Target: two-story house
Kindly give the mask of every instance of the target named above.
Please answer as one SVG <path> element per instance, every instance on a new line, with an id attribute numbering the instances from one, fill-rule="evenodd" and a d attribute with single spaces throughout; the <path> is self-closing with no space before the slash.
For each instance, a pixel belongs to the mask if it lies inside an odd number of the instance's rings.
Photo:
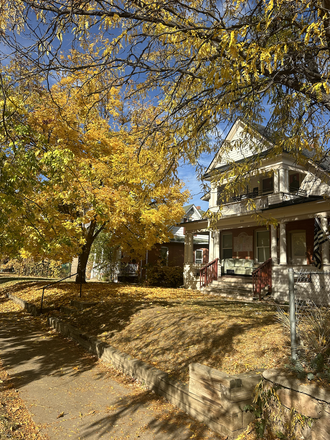
<path id="1" fill-rule="evenodd" d="M 328 230 L 328 220 L 330 216 L 330 177 L 328 164 L 324 161 L 316 165 L 311 158 L 311 153 L 301 164 L 285 151 L 275 156 L 265 154 L 257 171 L 251 174 L 248 185 L 236 195 L 222 196 L 224 182 L 220 185 L 213 175 L 227 171 L 229 162 L 240 162 L 253 159 L 256 143 L 263 143 L 265 153 L 273 148 L 271 140 L 263 127 L 256 125 L 247 135 L 245 123 L 238 119 L 233 125 L 224 141 L 234 146 L 224 155 L 221 148 L 212 161 L 203 177 L 210 181 L 211 191 L 203 198 L 209 201 L 209 213 L 222 213 L 212 225 L 208 218 L 186 224 L 184 278 L 186 288 L 201 288 L 210 283 L 207 290 L 212 290 L 212 285 L 218 289 L 230 286 L 223 283 L 229 279 L 237 284 L 238 280 L 246 286 L 251 281 L 252 290 L 252 273 L 254 278 L 254 293 L 260 293 L 261 288 L 266 287 L 276 299 L 286 299 L 288 294 L 288 268 L 292 267 L 296 271 L 311 269 L 317 270 L 314 264 L 314 226 L 318 225 L 324 233 Z M 193 257 L 193 235 L 202 230 L 210 230 L 209 267 L 201 272 L 202 265 L 195 264 Z M 327 239 L 318 249 L 321 259 L 319 266 L 323 270 L 329 270 L 329 242 Z M 270 224 L 271 219 L 276 219 L 276 223 Z M 253 205 L 246 200 L 253 201 Z"/>

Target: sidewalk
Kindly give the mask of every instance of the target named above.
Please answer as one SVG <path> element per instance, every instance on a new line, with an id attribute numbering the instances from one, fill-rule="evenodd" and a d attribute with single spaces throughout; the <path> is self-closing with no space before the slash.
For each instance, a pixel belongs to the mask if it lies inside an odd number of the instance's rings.
<path id="1" fill-rule="evenodd" d="M 114 371 L 103 366 L 98 361 L 72 342 L 63 338 L 42 325 L 38 318 L 34 318 L 22 312 L 0 313 L 0 357 L 9 375 L 14 379 L 14 383 L 34 420 L 41 428 L 41 432 L 48 435 L 51 440 L 81 439 L 94 440 L 103 439 L 184 440 L 192 438 L 197 439 L 215 439 L 220 437 L 208 430 L 205 426 L 193 421 L 154 395 L 133 384 L 122 384 L 112 379 Z"/>

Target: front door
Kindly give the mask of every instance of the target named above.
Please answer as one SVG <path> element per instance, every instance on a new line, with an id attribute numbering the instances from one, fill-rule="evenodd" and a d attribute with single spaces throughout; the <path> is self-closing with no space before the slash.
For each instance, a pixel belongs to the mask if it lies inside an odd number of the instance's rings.
<path id="1" fill-rule="evenodd" d="M 306 265 L 307 263 L 306 250 L 306 232 L 304 231 L 299 231 L 295 232 L 291 232 L 291 263 L 295 265 Z"/>

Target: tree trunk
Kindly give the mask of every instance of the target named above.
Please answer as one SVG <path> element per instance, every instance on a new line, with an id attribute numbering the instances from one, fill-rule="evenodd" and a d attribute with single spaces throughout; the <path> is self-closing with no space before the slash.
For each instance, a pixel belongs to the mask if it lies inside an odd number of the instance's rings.
<path id="1" fill-rule="evenodd" d="M 77 276 L 75 281 L 77 284 L 86 283 L 86 269 L 91 248 L 94 241 L 105 226 L 105 222 L 97 229 L 97 225 L 95 220 L 92 220 L 89 225 L 86 229 L 87 234 L 85 235 L 86 239 L 86 242 L 82 248 L 81 252 L 78 256 Z"/>
<path id="2" fill-rule="evenodd" d="M 77 284 L 86 283 L 86 269 L 90 252 L 92 244 L 94 240 L 93 237 L 87 237 L 87 240 L 85 244 L 82 248 L 81 252 L 78 256 L 77 276 L 75 281 Z"/>

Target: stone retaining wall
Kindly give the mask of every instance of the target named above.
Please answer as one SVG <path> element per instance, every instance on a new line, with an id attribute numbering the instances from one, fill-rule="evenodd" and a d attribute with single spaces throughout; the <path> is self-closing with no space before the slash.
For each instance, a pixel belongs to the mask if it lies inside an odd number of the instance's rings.
<path id="1" fill-rule="evenodd" d="M 74 340 L 90 352 L 98 356 L 101 361 L 108 362 L 124 373 L 138 380 L 157 394 L 165 397 L 168 401 L 196 419 L 208 425 L 212 430 L 231 439 L 235 439 L 246 427 L 251 420 L 251 414 L 243 411 L 243 406 L 252 401 L 252 393 L 251 388 L 245 389 L 243 375 L 235 376 L 230 376 L 226 374 L 199 364 L 190 364 L 191 379 L 189 386 L 169 379 L 167 374 L 145 363 L 117 350 L 109 345 L 85 334 L 78 329 L 54 317 L 48 317 L 48 324 L 64 336 Z M 216 385 L 217 397 L 207 394 L 208 386 Z M 260 380 L 260 376 L 254 378 L 255 383 Z M 247 374 L 246 384 L 249 380 Z"/>
<path id="2" fill-rule="evenodd" d="M 310 419 L 311 426 L 307 425 L 305 430 L 302 434 L 302 438 L 306 440 L 330 440 L 330 391 L 325 390 L 315 385 L 309 384 L 304 384 L 296 378 L 283 373 L 283 371 L 272 369 L 263 372 L 263 376 L 266 382 L 276 386 L 276 393 L 281 404 L 289 410 L 293 409 L 303 416 Z M 288 410 L 288 417 L 291 413 Z"/>
<path id="3" fill-rule="evenodd" d="M 29 313 L 31 313 L 33 316 L 37 316 L 39 314 L 38 310 L 36 306 L 21 299 L 17 297 L 10 294 L 7 294 L 7 297 L 17 304 Z"/>

